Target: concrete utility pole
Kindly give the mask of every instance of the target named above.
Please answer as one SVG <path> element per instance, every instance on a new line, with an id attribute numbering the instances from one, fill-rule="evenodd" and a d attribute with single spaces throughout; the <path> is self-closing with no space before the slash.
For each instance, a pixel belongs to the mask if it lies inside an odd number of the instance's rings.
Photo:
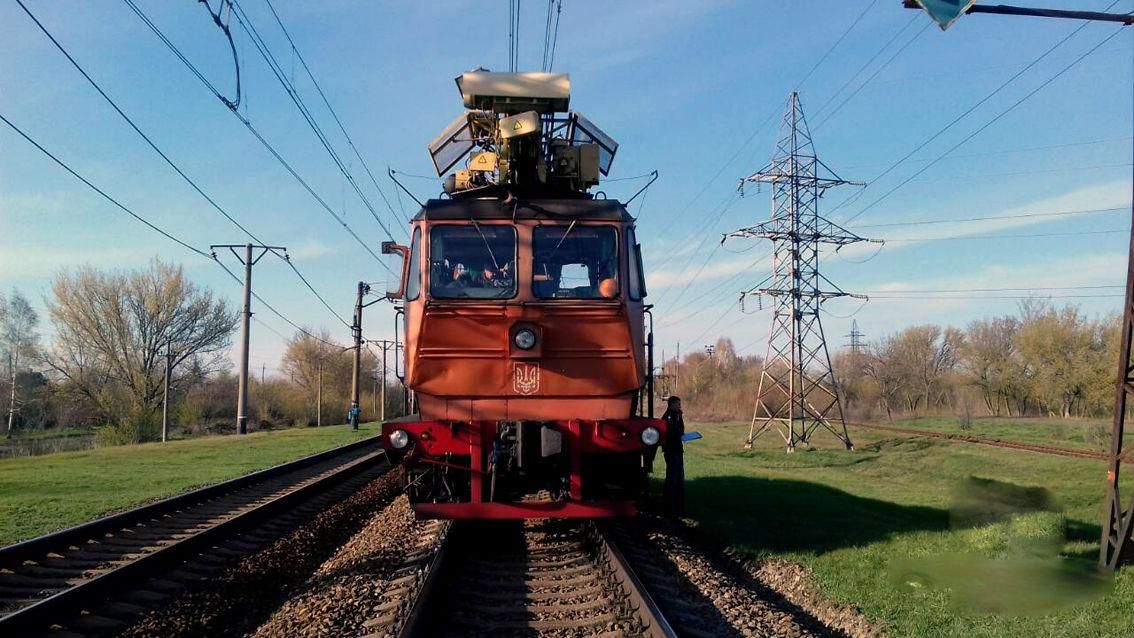
<path id="1" fill-rule="evenodd" d="M 216 258 L 216 248 L 228 248 L 232 253 L 245 267 L 242 319 L 242 335 L 241 354 L 239 362 L 239 372 L 237 406 L 237 434 L 247 434 L 248 374 L 250 320 L 252 315 L 250 306 L 251 296 L 251 284 L 252 268 L 267 252 L 286 251 L 286 247 L 248 244 L 234 245 L 215 245 L 209 246 Z M 236 252 L 236 248 L 244 248 L 243 256 Z M 253 249 L 262 251 L 253 259 Z"/>
<path id="2" fill-rule="evenodd" d="M 14 423 L 14 416 L 16 412 L 16 379 L 14 357 L 10 351 L 8 357 L 10 388 L 10 397 L 7 426 L 7 431 L 6 436 L 11 439 Z"/>
<path id="3" fill-rule="evenodd" d="M 362 325 L 363 309 L 383 299 L 377 299 L 367 303 L 363 303 L 364 296 L 370 293 L 371 287 L 368 283 L 359 281 L 352 327 L 352 333 L 354 341 L 353 350 L 354 348 L 352 379 L 351 404 L 347 414 L 352 426 L 357 431 L 361 412 L 360 408 L 361 360 L 361 351 L 363 343 L 362 332 Z M 384 420 L 384 403 L 382 420 Z"/>
<path id="4" fill-rule="evenodd" d="M 852 295 L 841 290 L 819 273 L 820 244 L 840 246 L 867 241 L 818 215 L 820 195 L 828 189 L 851 183 L 838 177 L 817 159 L 797 92 L 791 92 L 774 157 L 767 167 L 739 181 L 741 192 L 747 182 L 770 182 L 773 195 L 773 212 L 770 220 L 729 233 L 726 237 L 765 238 L 773 241 L 773 274 L 741 295 L 768 296 L 774 301 L 774 314 L 746 448 L 751 446 L 754 439 L 776 425 L 790 453 L 798 444 L 807 445 L 818 426 L 826 429 L 841 440 L 847 449 L 852 449 L 820 319 L 820 304 L 827 299 L 849 296 L 864 299 L 864 295 Z M 830 177 L 819 174 L 824 168 Z"/>
<path id="5" fill-rule="evenodd" d="M 317 400 L 317 427 L 321 427 L 322 423 L 322 407 L 323 403 L 322 399 L 323 381 L 323 360 L 321 356 L 318 360 Z"/>
<path id="6" fill-rule="evenodd" d="M 166 442 L 168 437 L 168 414 L 169 392 L 173 355 L 171 339 L 168 339 L 165 357 L 166 361 L 164 377 L 163 399 L 162 412 L 162 442 Z"/>

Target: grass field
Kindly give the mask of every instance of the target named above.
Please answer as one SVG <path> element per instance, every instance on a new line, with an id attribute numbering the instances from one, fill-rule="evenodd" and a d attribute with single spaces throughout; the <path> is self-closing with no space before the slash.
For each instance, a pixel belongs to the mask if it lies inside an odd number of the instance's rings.
<path id="1" fill-rule="evenodd" d="M 804 564 L 813 572 L 816 585 L 835 601 L 852 604 L 894 636 L 929 637 L 1027 636 L 1134 637 L 1134 569 L 1128 569 L 1112 583 L 1095 577 L 1106 463 L 924 438 L 909 439 L 885 433 L 857 430 L 855 451 L 844 451 L 834 440 L 818 441 L 816 447 L 787 455 L 774 432 L 762 437 L 753 450 L 740 449 L 748 424 L 689 425 L 689 430 L 700 430 L 706 438 L 685 445 L 689 514 L 705 532 L 751 556 L 784 558 Z M 1134 496 L 1134 481 L 1123 480 L 1126 496 Z"/>
<path id="2" fill-rule="evenodd" d="M 0 546 L 62 528 L 135 505 L 238 476 L 375 434 L 378 424 L 365 424 L 356 432 L 346 425 L 252 433 L 243 437 L 217 436 L 167 442 L 106 448 L 0 460 Z"/>

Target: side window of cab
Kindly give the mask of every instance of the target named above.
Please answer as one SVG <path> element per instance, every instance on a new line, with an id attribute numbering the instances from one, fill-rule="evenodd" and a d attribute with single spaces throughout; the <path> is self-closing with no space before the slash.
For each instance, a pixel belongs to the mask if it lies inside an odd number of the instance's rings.
<path id="1" fill-rule="evenodd" d="M 629 265 L 628 282 L 628 292 L 630 300 L 639 301 L 647 295 L 644 272 L 641 255 L 641 246 L 637 243 L 633 227 L 628 227 L 626 232 L 627 242 L 627 252 Z"/>
<path id="2" fill-rule="evenodd" d="M 415 228 L 413 234 L 409 259 L 409 263 L 405 294 L 405 299 L 408 301 L 416 300 L 420 295 L 422 285 L 421 276 L 420 258 L 421 250 L 421 232 L 420 228 Z"/>

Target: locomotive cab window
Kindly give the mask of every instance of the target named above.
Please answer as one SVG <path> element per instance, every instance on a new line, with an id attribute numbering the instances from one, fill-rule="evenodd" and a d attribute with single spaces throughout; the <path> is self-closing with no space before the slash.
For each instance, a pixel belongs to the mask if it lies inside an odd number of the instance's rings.
<path id="1" fill-rule="evenodd" d="M 613 299 L 619 296 L 617 233 L 614 227 L 566 225 L 558 226 L 538 226 L 533 233 L 533 293 L 538 299 Z"/>
<path id="2" fill-rule="evenodd" d="M 436 299 L 500 299 L 513 297 L 516 292 L 515 263 L 516 247 L 516 233 L 513 227 L 476 224 L 466 225 L 449 225 L 434 227 L 430 234 L 430 295 Z"/>

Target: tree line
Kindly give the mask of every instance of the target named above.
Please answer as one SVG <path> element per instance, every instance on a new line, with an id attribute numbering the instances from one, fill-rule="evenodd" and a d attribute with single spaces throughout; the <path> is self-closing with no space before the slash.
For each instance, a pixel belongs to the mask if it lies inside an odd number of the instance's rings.
<path id="1" fill-rule="evenodd" d="M 6 296 L 0 293 L 0 362 L 6 373 L 0 383 L 0 396 L 5 399 L 6 434 L 51 428 L 96 427 L 101 443 L 131 443 L 159 439 L 166 367 L 170 369 L 170 419 L 175 432 L 182 435 L 234 431 L 237 384 L 228 356 L 239 321 L 239 311 L 186 278 L 181 268 L 155 259 L 145 268 L 129 272 L 106 271 L 85 267 L 57 274 L 44 301 L 52 334 L 48 344 L 39 336 L 40 318 L 25 295 L 16 290 Z M 321 414 L 323 424 L 344 422 L 349 401 L 353 353 L 333 345 L 330 335 L 299 331 L 288 342 L 277 375 L 250 378 L 250 425 L 251 429 L 314 425 Z M 377 418 L 379 392 L 376 355 L 364 349 L 361 401 L 364 418 Z M 387 383 L 387 415 L 403 412 L 401 387 Z"/>
<path id="2" fill-rule="evenodd" d="M 1112 411 L 1121 319 L 1115 315 L 1098 318 L 1087 317 L 1076 305 L 1055 306 L 1049 300 L 1031 299 L 1021 303 L 1016 313 L 978 319 L 961 328 L 929 324 L 912 326 L 858 347 L 831 350 L 832 366 L 848 417 L 861 419 L 932 415 L 959 415 L 1071 417 L 1108 417 Z M 659 391 L 680 394 L 694 419 L 751 419 L 763 361 L 759 355 L 740 356 L 729 338 L 720 338 L 711 352 L 696 352 L 663 362 Z"/>

